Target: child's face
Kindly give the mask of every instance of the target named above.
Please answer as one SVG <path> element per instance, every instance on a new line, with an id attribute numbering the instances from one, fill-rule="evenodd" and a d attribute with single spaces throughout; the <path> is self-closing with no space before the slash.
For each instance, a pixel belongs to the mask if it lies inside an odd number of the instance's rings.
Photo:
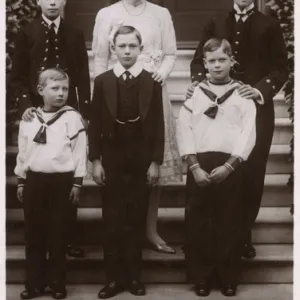
<path id="1" fill-rule="evenodd" d="M 135 34 L 136 33 L 130 33 L 128 34 L 121 34 L 117 36 L 115 41 L 115 45 L 112 46 L 112 49 L 115 53 L 118 59 L 118 60 L 124 68 L 128 69 L 136 63 L 137 59 L 141 52 L 143 48 L 140 44 Z"/>
<path id="2" fill-rule="evenodd" d="M 207 52 L 205 53 L 204 64 L 205 67 L 208 71 L 211 77 L 211 81 L 217 83 L 224 83 L 228 81 L 229 80 L 229 76 L 230 70 L 233 65 L 233 59 L 223 52 L 223 50 L 220 46 L 220 48 L 212 52 Z"/>
<path id="3" fill-rule="evenodd" d="M 241 9 L 243 9 L 247 7 L 255 1 L 253 0 L 234 0 L 234 3 L 238 5 Z"/>
<path id="4" fill-rule="evenodd" d="M 47 79 L 46 82 L 45 86 L 38 86 L 38 90 L 39 94 L 43 97 L 44 105 L 44 109 L 47 111 L 55 111 L 65 105 L 67 100 L 68 96 L 69 83 L 67 79 L 61 80 L 57 80 Z"/>
<path id="5" fill-rule="evenodd" d="M 66 0 L 37 0 L 38 5 L 41 7 L 42 12 L 47 18 L 51 20 L 55 20 L 59 15 L 66 2 Z"/>

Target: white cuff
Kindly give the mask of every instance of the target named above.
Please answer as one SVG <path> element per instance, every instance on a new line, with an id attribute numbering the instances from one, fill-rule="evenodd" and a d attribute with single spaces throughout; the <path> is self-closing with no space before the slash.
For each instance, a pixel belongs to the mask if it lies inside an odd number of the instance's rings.
<path id="1" fill-rule="evenodd" d="M 264 105 L 265 104 L 264 99 L 262 94 L 258 89 L 254 88 L 254 90 L 255 90 L 259 93 L 260 97 L 260 99 L 256 100 L 257 103 L 261 105 Z"/>

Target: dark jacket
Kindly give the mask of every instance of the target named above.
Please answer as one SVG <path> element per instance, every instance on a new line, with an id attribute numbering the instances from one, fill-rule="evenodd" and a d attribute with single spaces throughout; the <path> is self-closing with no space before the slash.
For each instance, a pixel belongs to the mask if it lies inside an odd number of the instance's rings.
<path id="1" fill-rule="evenodd" d="M 19 101 L 19 111 L 21 115 L 28 107 L 42 105 L 42 99 L 38 95 L 36 90 L 38 74 L 43 70 L 43 61 L 45 58 L 47 46 L 47 36 L 41 16 L 20 30 L 17 36 L 15 43 L 10 85 L 14 95 Z M 69 76 L 70 80 L 69 98 L 67 103 L 80 111 L 87 118 L 88 109 L 90 102 L 90 81 L 88 63 L 88 58 L 83 33 L 78 29 L 67 23 L 62 19 L 57 33 L 59 44 L 60 54 L 64 59 L 64 64 L 61 68 L 65 70 Z"/>
<path id="2" fill-rule="evenodd" d="M 242 49 L 240 54 L 242 58 L 244 71 L 243 82 L 257 88 L 263 96 L 266 104 L 271 104 L 274 96 L 282 87 L 288 77 L 288 69 L 286 49 L 279 22 L 274 19 L 267 16 L 255 9 L 253 15 L 249 16 L 249 24 L 247 41 Z M 206 41 L 213 37 L 220 37 L 229 40 L 229 42 L 234 43 L 233 38 L 233 30 L 235 22 L 234 12 L 230 12 L 226 17 L 216 19 L 212 18 L 203 29 L 199 44 L 197 48 L 193 59 L 191 63 L 191 73 L 192 81 L 202 81 L 205 77 L 206 72 L 203 65 L 203 60 L 202 49 Z"/>
<path id="3" fill-rule="evenodd" d="M 113 142 L 116 137 L 116 125 L 118 97 L 117 78 L 112 69 L 96 77 L 95 81 L 91 107 L 91 114 L 88 133 L 89 137 L 89 160 L 99 159 L 102 155 L 102 145 L 103 141 Z M 163 163 L 164 145 L 164 123 L 162 99 L 162 89 L 161 85 L 153 80 L 149 72 L 143 70 L 140 75 L 139 83 L 139 110 L 142 126 L 143 137 L 145 142 L 149 146 L 150 158 L 159 164 Z"/>

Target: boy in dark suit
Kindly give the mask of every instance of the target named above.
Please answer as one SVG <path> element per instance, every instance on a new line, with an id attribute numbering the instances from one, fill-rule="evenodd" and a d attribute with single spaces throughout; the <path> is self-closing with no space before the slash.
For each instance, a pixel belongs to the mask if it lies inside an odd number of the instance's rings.
<path id="1" fill-rule="evenodd" d="M 34 115 L 33 113 L 38 106 L 42 105 L 42 99 L 36 90 L 38 76 L 41 71 L 50 68 L 59 68 L 64 70 L 70 78 L 69 93 L 67 104 L 80 111 L 83 117 L 87 120 L 88 114 L 88 109 L 90 102 L 90 81 L 88 65 L 88 58 L 84 38 L 82 32 L 66 22 L 60 17 L 60 13 L 65 6 L 66 0 L 38 0 L 37 2 L 40 7 L 43 15 L 20 30 L 16 39 L 13 60 L 11 78 L 11 86 L 16 98 L 18 98 L 19 113 L 24 121 L 31 121 Z M 71 245 L 75 240 L 75 225 L 77 213 L 76 205 L 73 210 L 69 212 L 71 221 L 68 254 L 74 257 L 83 257 L 83 250 L 77 247 Z"/>
<path id="2" fill-rule="evenodd" d="M 92 102 L 91 117 L 89 127 L 89 158 L 93 163 L 93 177 L 96 183 L 101 186 L 103 201 L 103 219 L 105 231 L 104 250 L 104 258 L 107 277 L 107 284 L 98 294 L 99 298 L 109 298 L 121 291 L 126 283 L 130 292 L 135 295 L 145 295 L 145 287 L 140 281 L 140 277 L 142 258 L 142 248 L 150 187 L 158 181 L 158 166 L 163 162 L 164 142 L 164 126 L 162 102 L 162 90 L 161 85 L 153 80 L 150 73 L 144 70 L 140 64 L 136 62 L 142 48 L 141 34 L 134 28 L 130 26 L 123 26 L 118 29 L 114 35 L 112 47 L 119 61 L 113 69 L 96 77 Z"/>
<path id="3" fill-rule="evenodd" d="M 249 258 L 253 258 L 256 254 L 255 249 L 252 244 L 251 235 L 251 230 L 259 211 L 263 190 L 266 167 L 274 129 L 274 109 L 273 98 L 283 85 L 286 80 L 288 75 L 286 50 L 279 23 L 275 20 L 263 14 L 256 9 L 254 5 L 254 0 L 234 0 L 234 8 L 225 18 L 211 19 L 203 29 L 200 41 L 191 64 L 191 77 L 195 85 L 206 77 L 206 73 L 203 62 L 202 48 L 206 41 L 213 37 L 221 37 L 226 39 L 231 43 L 233 50 L 233 54 L 236 62 L 231 75 L 234 79 L 241 80 L 244 84 L 239 89 L 240 95 L 249 99 L 253 99 L 257 107 L 257 116 L 256 123 L 257 133 L 256 144 L 248 160 L 245 164 L 244 173 L 244 196 L 246 200 L 245 213 L 246 228 L 249 228 L 245 238 L 244 257 Z M 188 98 L 192 92 L 193 88 L 187 93 Z"/>

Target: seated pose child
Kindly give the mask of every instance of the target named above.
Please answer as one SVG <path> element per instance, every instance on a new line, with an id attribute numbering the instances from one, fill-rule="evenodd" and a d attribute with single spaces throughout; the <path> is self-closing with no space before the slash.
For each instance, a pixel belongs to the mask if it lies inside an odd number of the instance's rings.
<path id="1" fill-rule="evenodd" d="M 238 282 L 242 245 L 243 229 L 242 218 L 243 200 L 241 196 L 242 189 L 241 163 L 247 159 L 255 143 L 255 124 L 256 110 L 254 102 L 241 97 L 237 92 L 238 82 L 230 78 L 230 70 L 234 63 L 230 43 L 224 39 L 214 38 L 207 41 L 203 48 L 204 64 L 210 75 L 210 80 L 204 80 L 196 87 L 192 98 L 185 102 L 180 111 L 177 131 L 180 154 L 186 159 L 189 170 L 187 176 L 187 197 L 185 210 L 186 218 L 186 237 L 185 252 L 189 276 L 195 285 L 196 294 L 200 296 L 209 296 L 212 275 L 216 273 L 221 285 L 222 293 L 227 296 L 234 296 Z"/>
<path id="2" fill-rule="evenodd" d="M 105 235 L 104 242 L 104 262 L 107 279 L 107 284 L 98 294 L 98 298 L 109 298 L 114 296 L 123 289 L 125 284 L 132 294 L 141 296 L 145 294 L 145 288 L 140 279 L 142 259 L 142 253 L 149 194 L 151 188 L 158 180 L 158 166 L 163 162 L 164 144 L 164 125 L 162 99 L 162 88 L 160 84 L 152 79 L 151 74 L 143 69 L 137 59 L 142 49 L 142 41 L 140 33 L 134 28 L 130 26 L 122 26 L 114 33 L 112 50 L 116 53 L 118 62 L 113 69 L 97 76 L 95 80 L 89 129 L 89 158 L 93 163 L 93 177 L 96 183 L 101 186 L 103 217 Z"/>
<path id="3" fill-rule="evenodd" d="M 21 299 L 30 299 L 42 295 L 48 283 L 52 289 L 52 295 L 54 299 L 61 299 L 66 298 L 67 294 L 65 287 L 66 283 L 66 260 L 68 219 L 68 212 L 74 204 L 78 204 L 83 177 L 86 173 L 87 153 L 86 154 L 87 141 L 85 129 L 80 114 L 74 109 L 65 105 L 68 97 L 69 81 L 68 75 L 60 69 L 47 69 L 39 75 L 37 90 L 42 97 L 44 104 L 35 111 L 33 120 L 29 122 L 21 121 L 18 140 L 19 148 L 15 173 L 18 177 L 17 198 L 23 203 L 24 209 L 26 250 L 26 288 L 20 295 Z M 49 253 L 49 261 L 47 264 L 47 249 Z M 46 271 L 46 264 L 50 267 Z M 45 279 L 49 274 L 49 280 Z"/>

